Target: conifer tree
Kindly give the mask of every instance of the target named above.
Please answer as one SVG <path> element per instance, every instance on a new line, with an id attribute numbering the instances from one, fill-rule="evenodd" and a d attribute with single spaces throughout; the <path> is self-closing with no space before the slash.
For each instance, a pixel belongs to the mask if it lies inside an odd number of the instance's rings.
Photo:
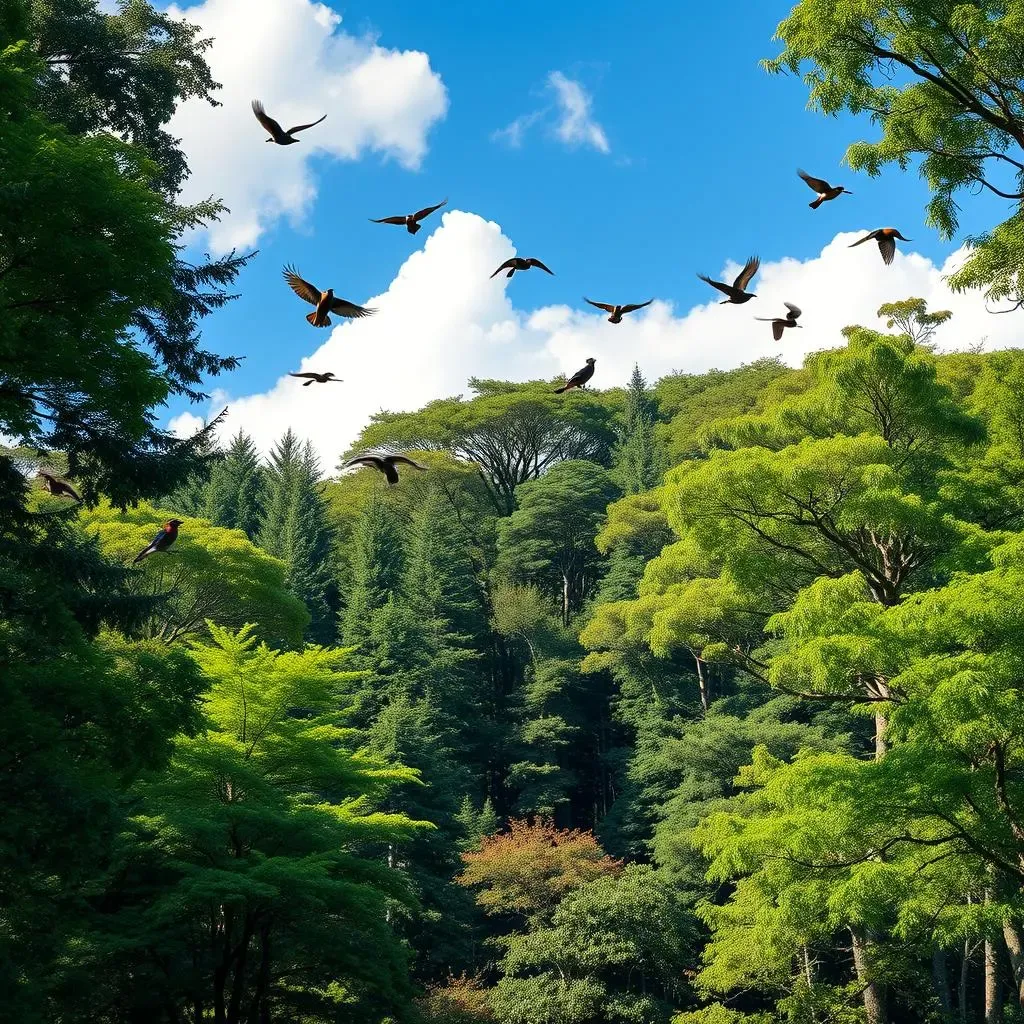
<path id="1" fill-rule="evenodd" d="M 222 460 L 213 467 L 205 490 L 203 515 L 215 525 L 242 530 L 251 541 L 256 538 L 263 512 L 264 471 L 260 465 L 258 452 L 250 436 L 240 430 L 231 441 Z"/>
<path id="2" fill-rule="evenodd" d="M 656 407 L 638 365 L 634 364 L 633 371 L 627 388 L 624 415 L 624 423 L 614 462 L 614 475 L 625 494 L 634 494 L 651 489 L 657 484 L 660 476 L 658 455 L 655 444 L 654 427 L 656 416 Z"/>
<path id="3" fill-rule="evenodd" d="M 394 507 L 375 496 L 366 506 L 361 514 L 351 541 L 350 569 L 342 621 L 342 640 L 346 646 L 360 644 L 368 636 L 373 612 L 385 606 L 390 595 L 400 591 L 404 560 L 401 532 Z"/>

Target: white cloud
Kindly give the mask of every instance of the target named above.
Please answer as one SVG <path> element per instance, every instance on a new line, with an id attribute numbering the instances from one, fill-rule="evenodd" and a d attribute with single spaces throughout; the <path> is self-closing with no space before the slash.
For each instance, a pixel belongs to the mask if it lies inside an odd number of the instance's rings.
<path id="1" fill-rule="evenodd" d="M 518 117 L 504 128 L 496 130 L 491 136 L 492 141 L 504 141 L 512 148 L 520 148 L 526 131 L 543 116 L 546 111 L 540 110 Z"/>
<path id="2" fill-rule="evenodd" d="M 181 139 L 192 172 L 183 197 L 190 202 L 212 195 L 222 197 L 232 212 L 211 229 L 209 243 L 216 253 L 253 245 L 263 231 L 281 216 L 298 223 L 309 213 L 318 188 L 308 163 L 314 155 L 354 161 L 369 150 L 394 159 L 407 168 L 416 169 L 426 154 L 429 128 L 447 113 L 447 91 L 425 52 L 384 49 L 373 40 L 339 31 L 341 17 L 322 4 L 306 0 L 209 0 L 183 10 L 172 5 L 167 12 L 200 26 L 202 36 L 215 40 L 207 55 L 214 80 L 224 86 L 215 96 L 224 105 L 216 108 L 196 98 L 179 106 L 167 130 Z M 281 147 L 265 143 L 266 133 L 251 114 L 250 101 L 258 98 L 283 127 L 310 122 L 327 113 L 325 122 L 301 134 L 297 145 Z"/>
<path id="3" fill-rule="evenodd" d="M 542 108 L 518 117 L 507 126 L 492 133 L 491 141 L 503 141 L 513 148 L 520 148 L 525 134 L 536 123 L 550 114 L 557 114 L 550 124 L 551 133 L 569 147 L 589 146 L 604 154 L 610 153 L 610 146 L 604 129 L 591 117 L 592 98 L 579 82 L 569 78 L 560 71 L 553 71 L 547 76 L 546 87 L 555 94 L 555 105 Z"/>
<path id="4" fill-rule="evenodd" d="M 596 357 L 595 387 L 624 386 L 635 360 L 650 381 L 676 369 L 691 372 L 734 367 L 764 356 L 782 355 L 790 365 L 799 365 L 807 352 L 842 344 L 841 327 L 856 323 L 885 329 L 874 313 L 882 303 L 917 295 L 926 299 L 932 309 L 949 308 L 956 315 L 935 337 L 940 347 L 965 348 L 987 337 L 987 350 L 1019 344 L 1020 318 L 987 314 L 981 294 L 952 295 L 942 279 L 963 256 L 956 252 L 940 268 L 916 253 L 899 251 L 892 266 L 884 266 L 875 246 L 847 249 L 864 231 L 840 233 L 814 258 L 765 263 L 753 286 L 758 297 L 743 306 L 718 306 L 718 293 L 707 287 L 708 303 L 676 313 L 672 302 L 661 299 L 613 326 L 600 311 L 554 303 L 528 312 L 513 305 L 520 277 L 488 279 L 489 270 L 516 252 L 497 224 L 467 212 L 449 211 L 421 249 L 408 258 L 385 293 L 366 302 L 380 311 L 373 317 L 344 323 L 330 330 L 327 340 L 303 323 L 296 307 L 296 337 L 308 339 L 310 354 L 297 365 L 281 365 L 281 374 L 297 370 L 334 371 L 345 383 L 305 387 L 285 375 L 265 394 L 230 397 L 221 391 L 211 404 L 211 415 L 230 405 L 221 436 L 245 429 L 265 452 L 289 426 L 315 444 L 328 471 L 376 410 L 414 410 L 432 399 L 466 393 L 469 376 L 518 380 L 543 379 L 576 371 L 590 355 Z M 781 342 L 774 342 L 770 325 L 753 319 L 784 314 L 785 299 L 802 307 L 801 329 L 787 330 Z M 648 295 L 597 294 L 594 299 L 611 302 L 645 301 Z M 716 277 L 731 280 L 740 267 L 730 261 Z M 174 422 L 182 428 L 201 425 L 188 412 Z M 559 286 L 542 277 L 555 298 Z"/>

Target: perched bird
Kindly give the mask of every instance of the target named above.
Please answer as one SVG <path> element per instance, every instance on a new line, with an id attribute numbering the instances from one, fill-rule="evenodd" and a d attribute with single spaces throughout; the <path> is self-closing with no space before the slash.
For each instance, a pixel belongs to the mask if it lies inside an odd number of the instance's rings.
<path id="1" fill-rule="evenodd" d="M 854 247 L 873 239 L 876 240 L 884 263 L 888 265 L 892 263 L 896 252 L 896 238 L 907 242 L 913 240 L 905 238 L 896 228 L 886 227 L 888 228 L 877 229 L 871 232 L 863 238 L 852 244 L 848 247 Z"/>
<path id="2" fill-rule="evenodd" d="M 70 484 L 45 471 L 41 469 L 37 473 L 41 479 L 43 488 L 52 495 L 57 496 L 64 496 L 72 498 L 76 501 L 81 502 L 81 497 Z"/>
<path id="3" fill-rule="evenodd" d="M 174 542 L 177 538 L 178 528 L 184 521 L 175 518 L 166 522 L 150 544 L 134 559 L 133 564 L 138 563 L 154 553 L 166 551 Z"/>
<path id="4" fill-rule="evenodd" d="M 343 468 L 359 464 L 373 467 L 382 472 L 390 485 L 398 484 L 399 478 L 395 463 L 402 463 L 421 471 L 427 471 L 427 467 L 419 464 L 402 455 L 365 455 L 354 458 L 347 463 Z"/>
<path id="5" fill-rule="evenodd" d="M 725 284 L 711 279 L 706 275 L 698 274 L 699 278 L 728 296 L 721 304 L 731 303 L 736 304 L 742 304 L 757 296 L 755 293 L 747 293 L 745 289 L 759 269 L 760 262 L 758 257 L 750 257 L 732 285 Z"/>
<path id="6" fill-rule="evenodd" d="M 311 385 L 315 382 L 319 383 L 336 382 L 343 382 L 341 378 L 336 378 L 332 372 L 328 371 L 323 373 L 310 372 L 290 373 L 287 375 L 297 378 L 308 378 L 302 386 L 307 387 Z"/>
<path id="7" fill-rule="evenodd" d="M 385 224 L 404 225 L 410 234 L 418 233 L 422 225 L 418 223 L 437 210 L 444 206 L 447 202 L 447 198 L 439 204 L 422 209 L 412 214 L 388 217 L 380 219 L 370 219 L 372 223 Z"/>
<path id="8" fill-rule="evenodd" d="M 620 323 L 624 315 L 642 308 L 650 304 L 654 300 L 652 299 L 640 304 L 615 305 L 596 302 L 583 296 L 585 301 L 595 307 L 608 312 L 612 315 L 608 317 L 608 322 L 613 323 Z"/>
<path id="9" fill-rule="evenodd" d="M 253 100 L 251 106 L 254 114 L 259 122 L 268 132 L 270 136 L 265 141 L 285 146 L 297 143 L 302 140 L 293 137 L 295 133 L 305 130 L 322 122 L 328 115 L 324 115 L 319 119 L 311 123 L 296 126 L 284 131 L 276 120 L 267 115 L 263 106 L 259 100 Z"/>
<path id="10" fill-rule="evenodd" d="M 765 318 L 755 317 L 756 320 L 772 323 L 773 336 L 776 341 L 780 340 L 785 328 L 802 327 L 796 322 L 802 311 L 798 307 L 788 302 L 783 302 L 789 311 L 786 318 Z"/>
<path id="11" fill-rule="evenodd" d="M 331 325 L 331 320 L 327 314 L 332 312 L 346 318 L 359 318 L 374 314 L 376 310 L 363 307 L 334 296 L 333 288 L 323 291 L 300 277 L 294 268 L 286 266 L 282 274 L 291 288 L 298 296 L 316 307 L 315 312 L 306 316 L 307 321 L 315 327 L 326 327 Z"/>
<path id="12" fill-rule="evenodd" d="M 811 189 L 817 193 L 817 198 L 809 204 L 810 208 L 816 209 L 824 202 L 832 200 L 843 194 L 854 194 L 842 186 L 833 186 L 823 179 L 809 175 L 804 171 L 798 168 L 797 173 Z"/>
<path id="13" fill-rule="evenodd" d="M 511 278 L 516 271 L 526 271 L 532 267 L 536 267 L 545 271 L 553 276 L 553 272 L 544 264 L 539 260 L 535 258 L 529 258 L 513 257 L 506 261 L 495 270 L 490 277 L 494 277 L 503 270 L 508 270 L 506 277 Z"/>
<path id="14" fill-rule="evenodd" d="M 586 361 L 586 365 L 575 373 L 561 388 L 555 390 L 553 393 L 560 394 L 574 388 L 584 388 L 593 375 L 595 370 L 595 358 L 589 357 Z"/>

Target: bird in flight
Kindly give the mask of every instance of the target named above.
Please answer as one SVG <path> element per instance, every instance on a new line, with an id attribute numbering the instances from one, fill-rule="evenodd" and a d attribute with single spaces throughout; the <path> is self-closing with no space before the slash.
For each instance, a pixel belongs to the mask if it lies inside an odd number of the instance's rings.
<path id="1" fill-rule="evenodd" d="M 305 130 L 322 122 L 328 115 L 323 115 L 319 120 L 310 123 L 296 126 L 284 131 L 276 120 L 267 115 L 261 101 L 253 100 L 251 106 L 254 114 L 259 122 L 268 131 L 269 136 L 265 141 L 285 146 L 297 143 L 302 140 L 293 137 L 295 133 Z"/>
<path id="2" fill-rule="evenodd" d="M 584 296 L 584 300 L 591 305 L 612 314 L 608 317 L 608 322 L 613 323 L 620 323 L 624 315 L 645 307 L 653 301 L 653 298 L 645 303 L 624 305 L 615 305 L 596 302 Z"/>
<path id="3" fill-rule="evenodd" d="M 758 270 L 760 263 L 759 258 L 755 256 L 748 259 L 746 263 L 732 285 L 716 281 L 703 274 L 697 274 L 699 278 L 728 296 L 721 304 L 731 303 L 740 304 L 747 302 L 757 294 L 744 291 Z"/>
<path id="4" fill-rule="evenodd" d="M 82 499 L 71 485 L 46 471 L 39 469 L 37 472 L 41 480 L 43 488 L 50 494 L 56 496 L 64 496 L 72 498 L 80 503 Z"/>
<path id="5" fill-rule="evenodd" d="M 788 302 L 783 302 L 789 312 L 786 318 L 765 318 L 755 317 L 756 320 L 772 323 L 773 338 L 777 341 L 781 340 L 785 328 L 802 327 L 796 322 L 802 312 L 800 308 Z"/>
<path id="6" fill-rule="evenodd" d="M 282 274 L 293 291 L 301 298 L 317 308 L 306 316 L 306 320 L 315 327 L 326 327 L 332 325 L 328 313 L 333 313 L 348 318 L 361 318 L 373 314 L 376 310 L 363 307 L 334 296 L 333 289 L 322 291 L 311 283 L 301 278 L 293 267 L 286 266 Z"/>
<path id="7" fill-rule="evenodd" d="M 896 238 L 905 241 L 913 241 L 906 238 L 895 228 L 888 227 L 875 230 L 856 242 L 852 243 L 849 247 L 854 247 L 873 239 L 877 241 L 880 253 L 885 264 L 888 265 L 892 263 L 896 252 Z"/>
<path id="8" fill-rule="evenodd" d="M 399 455 L 371 455 L 358 456 L 349 461 L 343 468 L 347 468 L 358 464 L 372 467 L 383 473 L 389 484 L 393 485 L 398 483 L 399 479 L 396 463 L 406 464 L 420 471 L 427 471 L 428 467 L 419 464 L 405 456 Z"/>
<path id="9" fill-rule="evenodd" d="M 592 377 L 595 371 L 595 358 L 589 357 L 586 361 L 586 365 L 571 376 L 561 388 L 555 390 L 553 393 L 560 394 L 565 392 L 574 388 L 583 388 Z"/>
<path id="10" fill-rule="evenodd" d="M 307 387 L 314 383 L 343 382 L 341 378 L 336 378 L 332 372 L 328 371 L 323 373 L 310 372 L 290 373 L 287 375 L 297 378 L 308 378 L 302 386 Z"/>
<path id="11" fill-rule="evenodd" d="M 529 258 L 513 257 L 506 261 L 498 267 L 490 277 L 494 277 L 503 270 L 508 270 L 506 277 L 511 278 L 516 271 L 526 271 L 532 267 L 536 267 L 545 271 L 553 276 L 553 272 L 546 265 L 536 258 Z"/>
<path id="12" fill-rule="evenodd" d="M 370 219 L 372 223 L 385 224 L 404 225 L 410 234 L 416 234 L 421 228 L 421 221 L 434 212 L 444 206 L 447 202 L 447 198 L 439 204 L 422 209 L 412 214 L 395 216 L 378 219 Z"/>
<path id="13" fill-rule="evenodd" d="M 166 522 L 148 546 L 134 558 L 133 564 L 137 564 L 156 552 L 164 552 L 176 541 L 178 533 L 178 528 L 184 521 L 175 518 Z"/>
<path id="14" fill-rule="evenodd" d="M 854 194 L 842 186 L 833 186 L 823 179 L 809 175 L 804 171 L 798 168 L 797 173 L 811 189 L 817 193 L 817 198 L 809 204 L 810 208 L 816 209 L 823 203 L 834 199 L 843 194 Z"/>

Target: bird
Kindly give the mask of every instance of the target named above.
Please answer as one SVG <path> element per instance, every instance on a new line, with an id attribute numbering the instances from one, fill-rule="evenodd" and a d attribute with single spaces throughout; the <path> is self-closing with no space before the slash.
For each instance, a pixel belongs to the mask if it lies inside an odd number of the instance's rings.
<path id="1" fill-rule="evenodd" d="M 728 296 L 721 304 L 731 303 L 736 304 L 742 304 L 757 296 L 755 293 L 747 293 L 745 289 L 759 269 L 760 262 L 757 256 L 749 258 L 732 285 L 716 281 L 703 274 L 697 274 L 699 278 Z"/>
<path id="2" fill-rule="evenodd" d="M 877 241 L 880 253 L 885 264 L 888 265 L 892 263 L 896 252 L 896 238 L 908 242 L 913 240 L 904 237 L 898 229 L 887 227 L 872 231 L 867 235 L 848 247 L 854 247 L 873 239 Z"/>
<path id="3" fill-rule="evenodd" d="M 253 113 L 262 126 L 268 131 L 270 136 L 265 141 L 285 146 L 297 143 L 302 140 L 293 137 L 295 133 L 305 130 L 322 122 L 328 115 L 324 115 L 319 119 L 311 123 L 296 126 L 284 131 L 276 120 L 267 115 L 261 101 L 253 100 L 251 105 Z"/>
<path id="4" fill-rule="evenodd" d="M 561 394 L 573 388 L 584 388 L 593 375 L 595 370 L 595 358 L 589 357 L 586 361 L 586 365 L 570 377 L 562 387 L 554 391 L 555 394 Z"/>
<path id="5" fill-rule="evenodd" d="M 57 496 L 64 496 L 72 498 L 78 502 L 82 501 L 80 496 L 71 485 L 55 476 L 41 469 L 36 472 L 41 479 L 43 488 L 52 495 Z"/>
<path id="6" fill-rule="evenodd" d="M 179 526 L 183 524 L 183 520 L 172 518 L 166 522 L 148 546 L 134 558 L 133 564 L 138 563 L 154 553 L 166 551 L 174 542 L 177 538 Z"/>
<path id="7" fill-rule="evenodd" d="M 608 322 L 613 323 L 620 323 L 624 315 L 639 309 L 643 308 L 652 302 L 653 298 L 645 303 L 624 305 L 615 305 L 596 302 L 584 296 L 584 301 L 599 309 L 609 312 Z"/>
<path id="8" fill-rule="evenodd" d="M 444 206 L 447 202 L 447 197 L 439 204 L 422 209 L 412 214 L 395 216 L 378 219 L 370 218 L 371 222 L 381 224 L 404 225 L 410 234 L 416 234 L 421 228 L 421 221 L 434 212 Z"/>
<path id="9" fill-rule="evenodd" d="M 802 312 L 800 308 L 788 302 L 783 302 L 789 311 L 786 318 L 767 318 L 755 317 L 756 320 L 772 323 L 773 338 L 777 341 L 781 339 L 784 329 L 788 327 L 802 327 L 796 321 Z"/>
<path id="10" fill-rule="evenodd" d="M 315 382 L 319 383 L 336 382 L 343 382 L 343 380 L 334 376 L 333 372 L 328 371 L 323 373 L 310 372 L 290 373 L 287 375 L 297 378 L 310 378 L 301 386 L 306 387 L 311 385 Z"/>
<path id="11" fill-rule="evenodd" d="M 553 272 L 546 265 L 536 258 L 529 258 L 513 257 L 506 261 L 498 267 L 490 277 L 494 277 L 503 270 L 508 269 L 507 278 L 511 278 L 516 271 L 525 271 L 533 267 L 539 268 L 553 275 Z"/>
<path id="12" fill-rule="evenodd" d="M 354 465 L 360 464 L 374 467 L 384 475 L 390 485 L 398 484 L 399 478 L 395 463 L 403 463 L 421 471 L 427 471 L 428 467 L 419 464 L 405 456 L 399 455 L 375 455 L 371 454 L 356 457 L 349 461 L 343 468 L 348 468 Z"/>
<path id="13" fill-rule="evenodd" d="M 311 283 L 301 278 L 293 267 L 286 266 L 282 274 L 291 288 L 298 296 L 316 307 L 315 312 L 308 314 L 305 319 L 315 327 L 326 327 L 331 325 L 331 321 L 327 313 L 332 312 L 346 318 L 359 318 L 374 314 L 377 310 L 365 308 L 340 298 L 334 296 L 333 289 L 322 291 Z"/>
<path id="14" fill-rule="evenodd" d="M 811 189 L 817 193 L 817 198 L 809 204 L 810 208 L 816 209 L 824 202 L 832 200 L 843 194 L 853 194 L 850 190 L 846 190 L 843 186 L 833 186 L 823 179 L 809 175 L 804 171 L 798 168 L 797 173 Z"/>

